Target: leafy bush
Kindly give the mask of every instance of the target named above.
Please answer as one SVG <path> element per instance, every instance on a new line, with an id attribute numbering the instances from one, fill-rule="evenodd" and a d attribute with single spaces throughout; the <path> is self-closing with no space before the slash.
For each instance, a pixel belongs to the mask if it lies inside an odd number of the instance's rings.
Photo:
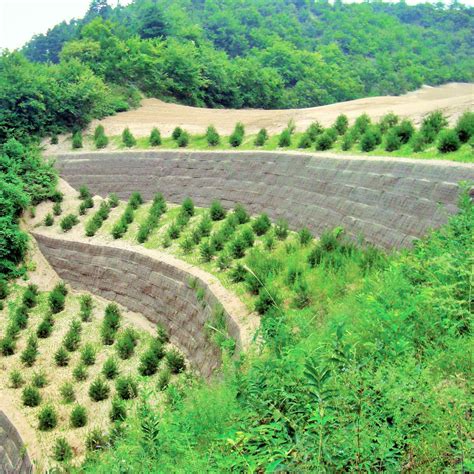
<path id="1" fill-rule="evenodd" d="M 404 144 L 408 143 L 415 131 L 414 127 L 411 121 L 407 119 L 405 119 L 396 127 L 395 128 L 396 132 L 399 137 L 402 144 Z"/>
<path id="2" fill-rule="evenodd" d="M 185 198 L 181 206 L 181 211 L 186 214 L 190 217 L 194 216 L 195 210 L 194 204 L 191 198 L 187 197 L 188 198 Z"/>
<path id="3" fill-rule="evenodd" d="M 96 360 L 96 351 L 94 347 L 91 343 L 86 343 L 88 344 L 85 344 L 81 351 L 81 361 L 84 365 L 89 366 L 94 365 Z"/>
<path id="4" fill-rule="evenodd" d="M 367 128 L 365 132 L 361 137 L 360 141 L 360 145 L 361 151 L 368 152 L 372 151 L 373 150 L 377 147 L 378 141 L 379 138 L 377 133 L 374 129 L 370 128 Z"/>
<path id="5" fill-rule="evenodd" d="M 316 140 L 319 134 L 321 134 L 324 130 L 320 123 L 316 121 L 317 122 L 312 122 L 308 127 L 305 133 L 307 135 L 308 135 L 313 144 Z"/>
<path id="6" fill-rule="evenodd" d="M 110 388 L 103 378 L 99 376 L 90 385 L 88 393 L 90 398 L 94 401 L 98 402 L 104 400 L 108 398 L 110 393 Z"/>
<path id="7" fill-rule="evenodd" d="M 61 219 L 60 224 L 61 229 L 65 232 L 69 231 L 73 226 L 78 225 L 79 221 L 78 217 L 74 214 L 70 214 Z"/>
<path id="8" fill-rule="evenodd" d="M 411 141 L 410 142 L 412 148 L 414 152 L 421 152 L 425 149 L 427 144 L 426 141 L 425 136 L 420 132 L 413 134 Z"/>
<path id="9" fill-rule="evenodd" d="M 455 130 L 450 129 L 442 130 L 439 136 L 437 147 L 441 153 L 447 153 L 456 151 L 460 148 L 461 144 L 458 135 Z"/>
<path id="10" fill-rule="evenodd" d="M 206 140 L 209 146 L 217 146 L 220 142 L 220 137 L 217 131 L 213 125 L 211 125 L 207 127 L 206 134 Z"/>
<path id="11" fill-rule="evenodd" d="M 402 142 L 400 137 L 396 128 L 391 128 L 388 132 L 386 137 L 385 146 L 385 150 L 389 152 L 395 151 L 401 148 Z"/>
<path id="12" fill-rule="evenodd" d="M 76 397 L 73 384 L 70 382 L 65 382 L 60 388 L 60 393 L 62 397 L 63 402 L 66 403 L 71 403 L 75 401 Z"/>
<path id="13" fill-rule="evenodd" d="M 50 310 L 54 314 L 58 313 L 64 310 L 65 304 L 65 296 L 63 292 L 56 287 L 48 294 L 48 302 Z"/>
<path id="14" fill-rule="evenodd" d="M 203 262 L 210 262 L 215 254 L 216 253 L 216 249 L 214 247 L 209 241 L 205 241 L 200 245 L 199 250 L 200 256 Z"/>
<path id="15" fill-rule="evenodd" d="M 110 413 L 109 411 L 109 417 L 112 422 L 123 421 L 126 419 L 126 406 L 122 399 L 118 397 L 114 397 L 112 401 Z"/>
<path id="16" fill-rule="evenodd" d="M 254 145 L 258 147 L 263 146 L 268 139 L 268 134 L 266 129 L 265 128 L 261 128 L 263 129 L 260 129 L 254 141 Z"/>
<path id="17" fill-rule="evenodd" d="M 356 118 L 354 125 L 354 129 L 358 135 L 360 135 L 364 134 L 371 123 L 371 121 L 370 117 L 366 114 L 362 114 Z"/>
<path id="18" fill-rule="evenodd" d="M 178 147 L 183 148 L 187 147 L 189 143 L 190 139 L 190 138 L 189 134 L 185 131 L 183 131 L 177 140 L 177 143 Z"/>
<path id="19" fill-rule="evenodd" d="M 38 415 L 39 424 L 38 425 L 39 430 L 44 431 L 49 431 L 55 428 L 57 424 L 57 415 L 55 409 L 51 405 L 47 405 L 41 409 Z"/>
<path id="20" fill-rule="evenodd" d="M 167 351 L 165 356 L 167 364 L 171 372 L 175 374 L 182 372 L 185 368 L 185 360 L 183 355 L 175 349 L 171 349 Z"/>
<path id="21" fill-rule="evenodd" d="M 470 139 L 470 138 L 474 136 L 474 112 L 470 111 L 465 111 L 459 118 L 456 124 L 455 130 L 458 136 L 459 140 L 463 143 L 467 143 Z"/>
<path id="22" fill-rule="evenodd" d="M 216 200 L 215 200 L 211 203 L 210 212 L 209 210 L 210 218 L 214 221 L 218 221 L 224 219 L 226 215 L 226 212 L 222 205 L 220 201 Z"/>
<path id="23" fill-rule="evenodd" d="M 264 235 L 271 227 L 271 222 L 267 214 L 263 213 L 255 219 L 252 223 L 252 228 L 256 235 L 259 236 Z"/>
<path id="24" fill-rule="evenodd" d="M 144 376 L 151 376 L 157 372 L 159 363 L 159 359 L 156 354 L 155 350 L 153 348 L 149 348 L 148 350 L 143 353 L 140 359 L 140 364 L 138 369 L 140 374 Z"/>
<path id="25" fill-rule="evenodd" d="M 56 365 L 60 367 L 64 367 L 68 365 L 69 363 L 70 357 L 68 353 L 65 348 L 62 346 L 54 353 L 54 358 Z"/>
<path id="26" fill-rule="evenodd" d="M 382 134 L 384 134 L 397 125 L 399 121 L 399 117 L 395 114 L 391 112 L 390 112 L 386 114 L 380 119 L 380 120 L 378 125 Z"/>
<path id="27" fill-rule="evenodd" d="M 130 148 L 136 145 L 136 140 L 132 133 L 131 132 L 127 126 L 122 133 L 122 142 L 126 147 Z"/>
<path id="28" fill-rule="evenodd" d="M 298 143 L 298 148 L 305 149 L 307 149 L 311 147 L 313 143 L 313 142 L 309 134 L 308 133 L 304 133 L 300 138 L 299 142 Z"/>
<path id="29" fill-rule="evenodd" d="M 76 404 L 72 410 L 71 412 L 70 419 L 70 423 L 71 427 L 76 428 L 80 428 L 86 426 L 88 420 L 87 419 L 87 412 L 85 407 L 81 405 L 77 404 Z"/>
<path id="30" fill-rule="evenodd" d="M 79 149 L 83 147 L 83 143 L 82 132 L 80 131 L 78 131 L 74 133 L 72 137 L 72 148 L 75 149 Z"/>
<path id="31" fill-rule="evenodd" d="M 52 226 L 54 223 L 54 218 L 52 214 L 51 213 L 47 213 L 44 219 L 44 225 L 47 226 Z"/>
<path id="32" fill-rule="evenodd" d="M 94 137 L 94 142 L 97 149 L 101 149 L 106 148 L 109 143 L 109 140 L 105 133 L 103 133 L 95 138 Z"/>
<path id="33" fill-rule="evenodd" d="M 448 121 L 441 111 L 435 111 L 428 114 L 423 120 L 420 128 L 420 132 L 424 137 L 426 143 L 432 143 L 436 138 L 440 131 L 448 125 Z"/>
<path id="34" fill-rule="evenodd" d="M 41 396 L 39 391 L 38 388 L 32 386 L 28 386 L 23 389 L 22 394 L 22 402 L 24 406 L 33 407 L 40 405 L 41 401 Z"/>
<path id="35" fill-rule="evenodd" d="M 84 363 L 80 362 L 74 369 L 73 372 L 73 376 L 75 380 L 79 381 L 83 381 L 87 379 L 87 371 L 86 367 Z"/>
<path id="36" fill-rule="evenodd" d="M 37 303 L 38 290 L 37 286 L 33 284 L 29 284 L 22 296 L 22 305 L 23 305 L 28 308 L 33 308 Z"/>
<path id="37" fill-rule="evenodd" d="M 63 339 L 63 347 L 70 352 L 76 351 L 78 349 L 81 337 L 81 323 L 77 320 L 73 320 L 70 324 L 69 328 L 65 335 Z"/>
<path id="38" fill-rule="evenodd" d="M 316 150 L 320 151 L 324 151 L 329 149 L 333 147 L 334 143 L 334 138 L 332 134 L 326 130 L 321 134 L 318 136 L 315 142 L 316 146 Z"/>
<path id="39" fill-rule="evenodd" d="M 278 146 L 283 148 L 284 147 L 289 147 L 291 144 L 291 133 L 289 129 L 284 129 L 280 135 L 278 141 Z"/>
<path id="40" fill-rule="evenodd" d="M 53 459 L 58 462 L 63 463 L 61 462 L 66 462 L 71 460 L 73 456 L 73 452 L 70 445 L 64 437 L 59 437 L 56 441 L 53 448 Z"/>
<path id="41" fill-rule="evenodd" d="M 232 133 L 229 138 L 229 142 L 232 147 L 237 147 L 241 145 L 245 134 L 245 130 L 243 124 L 239 122 L 236 125 L 233 132 Z"/>
<path id="42" fill-rule="evenodd" d="M 37 328 L 36 334 L 38 338 L 46 338 L 50 336 L 52 332 L 54 324 L 54 321 L 52 316 L 47 314 L 39 324 Z"/>
<path id="43" fill-rule="evenodd" d="M 179 127 L 177 127 L 173 130 L 172 135 L 173 140 L 177 141 L 179 137 L 180 137 L 183 132 L 183 130 Z"/>
<path id="44" fill-rule="evenodd" d="M 36 335 L 31 335 L 28 339 L 26 348 L 25 348 L 20 357 L 21 362 L 26 366 L 29 367 L 33 366 L 37 358 L 39 352 L 38 349 L 38 343 Z"/>
<path id="45" fill-rule="evenodd" d="M 149 142 L 150 146 L 154 147 L 159 146 L 162 144 L 162 140 L 160 132 L 155 126 L 150 133 Z"/>
<path id="46" fill-rule="evenodd" d="M 118 374 L 119 373 L 117 361 L 113 357 L 109 357 L 104 363 L 102 370 L 102 374 L 107 378 L 105 379 L 114 379 Z"/>
<path id="47" fill-rule="evenodd" d="M 20 371 L 16 370 L 12 370 L 9 375 L 9 378 L 11 387 L 15 389 L 19 388 L 24 385 L 25 381 Z"/>
<path id="48" fill-rule="evenodd" d="M 138 337 L 136 332 L 132 328 L 128 328 L 117 338 L 116 349 L 118 354 L 121 359 L 128 359 L 134 354 L 134 350 L 137 343 L 137 339 Z"/>
<path id="49" fill-rule="evenodd" d="M 138 393 L 138 386 L 136 381 L 133 377 L 129 376 L 123 376 L 118 378 L 115 385 L 117 394 L 122 400 L 127 400 L 132 399 L 137 397 Z"/>
<path id="50" fill-rule="evenodd" d="M 343 114 L 340 114 L 336 119 L 336 120 L 333 127 L 337 131 L 339 135 L 343 135 L 346 133 L 349 124 L 347 116 Z"/>

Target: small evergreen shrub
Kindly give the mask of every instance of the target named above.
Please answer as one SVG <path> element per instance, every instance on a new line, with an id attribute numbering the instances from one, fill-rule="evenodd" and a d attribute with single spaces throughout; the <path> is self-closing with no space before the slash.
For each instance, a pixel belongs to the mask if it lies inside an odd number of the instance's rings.
<path id="1" fill-rule="evenodd" d="M 25 306 L 21 304 L 16 310 L 14 314 L 14 319 L 13 321 L 16 326 L 21 330 L 25 329 L 27 327 L 28 323 L 29 316 L 28 313 L 29 309 Z"/>
<path id="2" fill-rule="evenodd" d="M 343 114 L 340 114 L 336 119 L 336 120 L 333 127 L 337 132 L 339 135 L 343 135 L 346 133 L 349 124 L 347 116 Z"/>
<path id="3" fill-rule="evenodd" d="M 313 239 L 313 235 L 311 233 L 308 228 L 304 227 L 298 233 L 298 238 L 301 245 L 304 246 L 308 245 L 312 240 Z"/>
<path id="4" fill-rule="evenodd" d="M 117 338 L 116 349 L 118 354 L 121 359 L 128 359 L 134 354 L 134 350 L 137 343 L 137 339 L 138 337 L 136 332 L 132 328 L 128 328 Z"/>
<path id="5" fill-rule="evenodd" d="M 123 421 L 126 419 L 126 406 L 124 402 L 121 398 L 117 397 L 114 397 L 112 401 L 111 408 L 111 409 L 109 413 L 109 417 L 112 422 Z"/>
<path id="6" fill-rule="evenodd" d="M 217 261 L 216 263 L 218 268 L 220 271 L 224 271 L 230 268 L 231 262 L 232 262 L 232 258 L 230 254 L 226 253 L 222 253 L 222 254 L 218 256 Z"/>
<path id="7" fill-rule="evenodd" d="M 265 128 L 261 128 L 263 129 L 260 129 L 254 141 L 254 145 L 258 147 L 259 147 L 263 146 L 268 139 L 268 134 L 266 129 Z"/>
<path id="8" fill-rule="evenodd" d="M 81 337 L 81 323 L 77 320 L 73 320 L 70 324 L 69 328 L 65 335 L 63 339 L 63 345 L 66 350 L 70 352 L 73 352 L 77 350 L 79 346 Z"/>
<path id="9" fill-rule="evenodd" d="M 366 114 L 362 114 L 356 118 L 354 125 L 354 129 L 355 129 L 358 135 L 360 135 L 364 134 L 371 123 L 371 121 L 370 117 Z"/>
<path id="10" fill-rule="evenodd" d="M 278 142 L 278 146 L 282 148 L 285 147 L 289 147 L 291 144 L 291 133 L 289 129 L 284 129 L 280 135 L 279 138 Z"/>
<path id="11" fill-rule="evenodd" d="M 55 145 L 57 145 L 59 141 L 58 136 L 59 135 L 55 134 L 51 136 L 50 144 Z"/>
<path id="12" fill-rule="evenodd" d="M 79 221 L 78 217 L 74 214 L 70 214 L 61 219 L 60 224 L 61 229 L 65 232 L 69 231 L 73 227 L 79 223 Z"/>
<path id="13" fill-rule="evenodd" d="M 61 215 L 62 211 L 62 208 L 60 202 L 55 202 L 53 206 L 53 213 L 56 217 L 57 216 Z"/>
<path id="14" fill-rule="evenodd" d="M 285 240 L 288 236 L 289 231 L 288 222 L 284 219 L 280 219 L 276 221 L 275 230 L 275 236 L 280 240 Z"/>
<path id="15" fill-rule="evenodd" d="M 190 139 L 190 138 L 189 134 L 185 131 L 183 131 L 177 140 L 177 143 L 178 147 L 183 148 L 187 147 L 189 143 Z"/>
<path id="16" fill-rule="evenodd" d="M 15 389 L 19 388 L 24 385 L 25 381 L 20 371 L 16 370 L 12 370 L 9 375 L 10 385 L 11 387 Z"/>
<path id="17" fill-rule="evenodd" d="M 265 314 L 272 308 L 276 308 L 281 304 L 281 300 L 277 292 L 273 289 L 269 289 L 265 287 L 261 287 L 258 292 L 258 296 L 255 303 L 255 310 L 261 315 Z"/>
<path id="18" fill-rule="evenodd" d="M 216 252 L 215 248 L 213 247 L 209 241 L 202 242 L 199 248 L 199 251 L 201 259 L 204 262 L 210 262 L 215 254 Z"/>
<path id="19" fill-rule="evenodd" d="M 87 411 L 85 407 L 81 405 L 77 404 L 76 404 L 72 410 L 71 412 L 70 419 L 70 423 L 71 427 L 76 428 L 80 428 L 86 426 L 88 420 L 87 417 Z"/>
<path id="20" fill-rule="evenodd" d="M 39 324 L 37 328 L 36 334 L 38 338 L 44 338 L 42 339 L 49 337 L 51 334 L 53 329 L 54 323 L 53 317 L 50 315 L 46 315 L 43 319 Z"/>
<path id="21" fill-rule="evenodd" d="M 113 357 L 109 357 L 104 363 L 102 370 L 102 374 L 104 375 L 106 379 L 114 379 L 118 374 L 119 373 L 117 361 Z"/>
<path id="22" fill-rule="evenodd" d="M 0 300 L 2 300 L 6 299 L 9 293 L 8 285 L 7 281 L 2 278 L 0 278 Z"/>
<path id="23" fill-rule="evenodd" d="M 231 270 L 229 275 L 232 282 L 235 283 L 243 282 L 245 279 L 247 272 L 247 271 L 243 265 L 239 263 L 237 263 Z"/>
<path id="24" fill-rule="evenodd" d="M 438 141 L 437 146 L 438 151 L 442 153 L 447 153 L 456 151 L 460 148 L 461 144 L 458 135 L 455 130 L 449 129 L 445 129 L 440 132 Z"/>
<path id="25" fill-rule="evenodd" d="M 69 404 L 75 401 L 76 397 L 73 384 L 70 382 L 65 382 L 60 388 L 60 392 L 62 399 L 63 403 Z"/>
<path id="26" fill-rule="evenodd" d="M 69 363 L 70 357 L 68 353 L 65 348 L 62 346 L 55 352 L 54 357 L 55 362 L 58 367 L 64 367 L 68 365 Z"/>
<path id="27" fill-rule="evenodd" d="M 49 431 L 55 428 L 57 424 L 57 415 L 55 409 L 50 405 L 46 405 L 48 406 L 43 407 L 39 413 L 38 418 L 39 422 L 38 426 L 39 430 L 44 431 Z"/>
<path id="28" fill-rule="evenodd" d="M 94 139 L 95 145 L 97 149 L 103 149 L 107 147 L 109 143 L 109 141 L 108 137 L 104 134 L 100 135 Z"/>
<path id="29" fill-rule="evenodd" d="M 384 134 L 394 127 L 399 123 L 399 117 L 395 114 L 391 112 L 390 112 L 386 114 L 380 119 L 380 120 L 378 125 L 382 134 Z"/>
<path id="30" fill-rule="evenodd" d="M 157 388 L 161 391 L 165 390 L 169 384 L 171 376 L 171 372 L 169 368 L 165 367 L 159 374 L 157 382 Z"/>
<path id="31" fill-rule="evenodd" d="M 54 190 L 50 197 L 50 200 L 55 203 L 60 203 L 62 202 L 64 198 L 64 194 L 58 190 Z"/>
<path id="32" fill-rule="evenodd" d="M 93 401 L 98 402 L 104 400 L 108 398 L 110 393 L 110 388 L 103 378 L 99 376 L 92 382 L 89 388 L 89 396 Z"/>
<path id="33" fill-rule="evenodd" d="M 76 381 L 83 381 L 87 379 L 87 370 L 85 364 L 81 362 L 74 368 L 73 372 L 73 376 Z"/>
<path id="34" fill-rule="evenodd" d="M 175 349 L 171 349 L 167 351 L 165 356 L 167 364 L 171 372 L 175 374 L 182 372 L 185 368 L 185 360 L 183 355 Z"/>
<path id="35" fill-rule="evenodd" d="M 310 305 L 311 301 L 311 296 L 308 284 L 304 278 L 300 278 L 296 280 L 293 288 L 295 293 L 293 300 L 294 306 L 298 309 L 302 309 Z"/>
<path id="36" fill-rule="evenodd" d="M 90 198 L 92 198 L 92 195 L 88 187 L 84 185 L 79 188 L 79 199 L 84 200 Z"/>
<path id="37" fill-rule="evenodd" d="M 83 142 L 82 133 L 81 131 L 77 131 L 73 134 L 72 139 L 72 148 L 75 149 L 79 149 L 83 147 Z"/>
<path id="38" fill-rule="evenodd" d="M 52 313 L 55 314 L 60 312 L 64 310 L 65 304 L 65 295 L 56 287 L 49 293 L 48 297 L 48 301 L 49 307 Z"/>
<path id="39" fill-rule="evenodd" d="M 160 131 L 155 127 L 156 128 L 153 128 L 150 134 L 149 141 L 150 146 L 154 147 L 159 146 L 162 144 L 162 140 Z"/>
<path id="40" fill-rule="evenodd" d="M 313 142 L 309 134 L 308 133 L 304 133 L 300 138 L 299 142 L 298 143 L 298 148 L 305 149 L 311 148 Z"/>
<path id="41" fill-rule="evenodd" d="M 85 445 L 87 451 L 97 451 L 104 450 L 108 445 L 108 439 L 106 435 L 98 428 L 94 428 L 91 432 L 89 432 L 86 438 Z"/>
<path id="42" fill-rule="evenodd" d="M 48 383 L 47 377 L 43 371 L 39 372 L 36 372 L 33 374 L 31 383 L 34 387 L 38 388 L 42 388 L 46 386 Z"/>
<path id="43" fill-rule="evenodd" d="M 96 358 L 96 351 L 94 347 L 91 343 L 86 343 L 88 344 L 85 344 L 81 351 L 81 357 L 80 355 L 81 361 L 82 363 L 87 366 L 91 366 L 95 364 Z"/>
<path id="44" fill-rule="evenodd" d="M 263 213 L 255 219 L 252 223 L 252 228 L 256 235 L 259 236 L 264 235 L 271 227 L 271 222 L 267 214 Z"/>
<path id="45" fill-rule="evenodd" d="M 14 354 L 16 347 L 16 341 L 14 337 L 10 335 L 5 335 L 4 337 L 0 339 L 0 353 L 4 356 L 10 356 Z"/>
<path id="46" fill-rule="evenodd" d="M 254 233 L 251 228 L 246 228 L 241 232 L 240 236 L 246 248 L 252 248 L 255 242 L 255 237 Z M 260 231 L 263 231 L 263 224 L 260 228 Z"/>
<path id="47" fill-rule="evenodd" d="M 92 319 L 91 318 L 93 307 L 93 301 L 91 295 L 85 294 L 86 295 L 81 295 L 79 299 L 80 303 L 80 317 L 83 322 L 88 322 Z"/>
<path id="48" fill-rule="evenodd" d="M 180 247 L 184 254 L 190 254 L 195 244 L 194 243 L 191 237 L 192 236 L 186 236 L 182 242 L 180 242 Z"/>
<path id="49" fill-rule="evenodd" d="M 230 242 L 229 246 L 229 250 L 231 255 L 234 259 L 240 259 L 244 257 L 245 255 L 246 250 L 248 247 L 244 241 L 241 235 L 238 235 L 234 240 Z"/>
<path id="50" fill-rule="evenodd" d="M 180 137 L 183 132 L 183 130 L 178 126 L 173 130 L 172 135 L 173 140 L 177 141 L 179 137 Z"/>
<path id="51" fill-rule="evenodd" d="M 433 111 L 426 116 L 423 120 L 420 129 L 420 133 L 424 136 L 426 143 L 433 143 L 441 130 L 448 126 L 448 122 L 446 118 L 441 111 Z"/>
<path id="52" fill-rule="evenodd" d="M 220 137 L 216 129 L 213 125 L 211 125 L 207 127 L 206 134 L 206 140 L 209 146 L 217 146 L 220 142 Z"/>
<path id="53" fill-rule="evenodd" d="M 386 137 L 385 146 L 385 150 L 389 152 L 395 151 L 401 148 L 402 142 L 400 137 L 396 128 L 391 128 L 388 132 Z"/>
<path id="54" fill-rule="evenodd" d="M 118 206 L 119 202 L 118 196 L 114 193 L 110 193 L 112 194 L 109 194 L 107 201 L 110 208 L 114 208 Z"/>
<path id="55" fill-rule="evenodd" d="M 459 140 L 463 143 L 467 143 L 474 135 L 474 111 L 466 111 L 458 120 L 456 124 L 455 130 L 458 136 Z"/>
<path id="56" fill-rule="evenodd" d="M 73 456 L 73 452 L 71 447 L 64 437 L 59 437 L 56 441 L 53 448 L 53 459 L 58 462 L 63 463 L 61 462 L 66 462 L 71 460 Z"/>
<path id="57" fill-rule="evenodd" d="M 163 344 L 164 344 L 169 341 L 169 337 L 168 333 L 166 329 L 161 323 L 157 323 L 156 327 L 157 339 L 157 340 Z"/>
<path id="58" fill-rule="evenodd" d="M 242 224 L 246 223 L 250 220 L 250 216 L 246 210 L 241 204 L 237 204 L 235 208 L 234 207 L 233 215 L 237 218 L 238 224 Z"/>
<path id="59" fill-rule="evenodd" d="M 130 376 L 123 376 L 118 378 L 115 385 L 117 394 L 122 400 L 127 400 L 132 399 L 137 397 L 138 393 L 138 386 L 136 380 Z"/>
<path id="60" fill-rule="evenodd" d="M 25 366 L 29 367 L 33 366 L 37 358 L 39 352 L 38 349 L 38 343 L 36 335 L 31 335 L 28 339 L 26 348 L 25 348 L 20 357 L 21 361 Z"/>
<path id="61" fill-rule="evenodd" d="M 415 132 L 415 129 L 411 121 L 407 119 L 405 119 L 396 127 L 395 128 L 396 132 L 398 135 L 402 144 L 404 144 L 408 143 L 412 136 Z"/>
<path id="62" fill-rule="evenodd" d="M 308 127 L 305 132 L 306 136 L 307 134 L 313 144 L 316 140 L 319 134 L 321 134 L 324 130 L 320 123 L 316 121 L 317 122 L 312 122 Z"/>
<path id="63" fill-rule="evenodd" d="M 226 212 L 222 205 L 220 201 L 216 200 L 215 200 L 211 203 L 210 212 L 209 210 L 210 218 L 214 221 L 218 221 L 224 219 L 226 215 Z"/>
<path id="64" fill-rule="evenodd" d="M 238 122 L 236 125 L 233 132 L 232 133 L 229 138 L 229 142 L 232 147 L 237 147 L 241 145 L 242 144 L 245 133 L 244 127 L 242 123 Z"/>
<path id="65" fill-rule="evenodd" d="M 377 146 L 378 138 L 376 131 L 375 131 L 371 128 L 367 128 L 367 129 L 361 137 L 360 142 L 360 147 L 361 151 L 365 152 L 369 152 L 374 150 Z"/>
<path id="66" fill-rule="evenodd" d="M 426 143 L 424 135 L 419 132 L 414 134 L 411 140 L 411 146 L 414 152 L 421 152 L 425 150 L 427 144 Z"/>
<path id="67" fill-rule="evenodd" d="M 150 376 L 156 373 L 158 369 L 159 360 L 154 350 L 150 348 L 142 354 L 140 360 L 140 364 L 138 369 L 140 374 L 144 376 Z"/>
<path id="68" fill-rule="evenodd" d="M 122 133 L 122 141 L 123 145 L 129 148 L 134 147 L 136 144 L 136 140 L 132 133 L 131 132 L 127 126 Z"/>
<path id="69" fill-rule="evenodd" d="M 22 305 L 26 307 L 27 308 L 33 308 L 37 303 L 38 290 L 37 286 L 33 284 L 29 284 L 24 293 L 22 297 Z"/>
<path id="70" fill-rule="evenodd" d="M 352 134 L 348 132 L 342 137 L 341 145 L 341 149 L 344 151 L 347 151 L 351 149 L 354 143 L 354 139 Z"/>
<path id="71" fill-rule="evenodd" d="M 190 217 L 194 216 L 195 210 L 194 204 L 191 198 L 187 197 L 188 198 L 185 198 L 181 206 L 181 211 L 186 214 Z"/>
<path id="72" fill-rule="evenodd" d="M 41 402 L 41 396 L 39 391 L 38 388 L 32 386 L 28 386 L 23 389 L 22 396 L 22 402 L 24 406 L 33 407 L 39 406 Z"/>
<path id="73" fill-rule="evenodd" d="M 324 151 L 329 149 L 333 147 L 334 143 L 334 138 L 332 134 L 326 130 L 321 134 L 318 137 L 315 142 L 316 146 L 315 145 L 316 150 L 320 151 Z"/>
<path id="74" fill-rule="evenodd" d="M 52 214 L 50 213 L 49 213 L 45 216 L 44 221 L 44 225 L 47 226 L 52 226 L 54 223 L 54 218 Z"/>

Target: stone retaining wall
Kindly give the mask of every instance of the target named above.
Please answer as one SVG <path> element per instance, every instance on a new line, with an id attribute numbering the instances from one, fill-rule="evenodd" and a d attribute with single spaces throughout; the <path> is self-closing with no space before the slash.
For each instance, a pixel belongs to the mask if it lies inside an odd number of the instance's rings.
<path id="1" fill-rule="evenodd" d="M 153 322 L 161 322 L 168 329 L 171 339 L 183 352 L 191 363 L 203 376 L 208 377 L 220 365 L 221 359 L 220 351 L 209 339 L 206 335 L 205 325 L 219 301 L 208 284 L 202 279 L 197 278 L 182 269 L 138 252 L 111 246 L 87 243 L 51 237 L 37 233 L 33 233 L 42 252 L 58 275 L 78 290 L 86 290 L 122 305 L 132 311 L 140 313 Z M 224 307 L 227 319 L 229 335 L 241 346 L 241 329 L 232 316 Z M 204 299 L 200 302 L 197 297 L 196 288 L 192 288 L 190 283 L 194 277 L 198 287 L 204 288 Z"/>
<path id="2" fill-rule="evenodd" d="M 16 428 L 10 421 L 4 412 L 0 410 L 0 474 L 28 474 L 33 472 L 32 465 L 21 438 Z"/>
<path id="3" fill-rule="evenodd" d="M 76 189 L 86 183 L 94 193 L 104 196 L 111 192 L 117 193 L 120 198 L 126 198 L 134 191 L 140 191 L 146 199 L 151 199 L 156 191 L 161 191 L 168 201 L 179 203 L 187 196 L 192 197 L 197 205 L 207 206 L 216 198 L 229 208 L 240 202 L 253 213 L 267 212 L 273 219 L 286 218 L 294 230 L 306 226 L 316 234 L 337 226 L 342 226 L 354 237 L 364 236 L 368 241 L 386 248 L 395 248 L 409 245 L 413 238 L 423 236 L 429 229 L 443 224 L 456 209 L 458 194 L 458 183 L 462 180 L 474 180 L 474 165 L 405 159 L 323 157 L 314 155 L 289 153 L 249 152 L 129 151 L 121 152 L 71 153 L 57 156 L 57 164 L 62 176 Z"/>

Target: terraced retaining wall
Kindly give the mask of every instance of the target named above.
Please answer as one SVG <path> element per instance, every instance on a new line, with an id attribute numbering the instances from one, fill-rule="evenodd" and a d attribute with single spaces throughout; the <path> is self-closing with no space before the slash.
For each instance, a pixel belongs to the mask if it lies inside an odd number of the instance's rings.
<path id="1" fill-rule="evenodd" d="M 458 183 L 462 180 L 474 180 L 474 165 L 407 159 L 321 157 L 316 155 L 270 152 L 127 151 L 119 152 L 72 153 L 57 156 L 57 164 L 62 176 L 76 189 L 86 183 L 93 192 L 102 196 L 114 191 L 121 198 L 126 198 L 134 191 L 139 191 L 149 200 L 155 192 L 161 191 L 168 201 L 179 203 L 187 196 L 192 197 L 198 206 L 207 206 L 216 198 L 229 208 L 240 202 L 253 213 L 267 212 L 273 219 L 286 218 L 294 230 L 306 226 L 317 235 L 329 228 L 343 226 L 349 234 L 355 237 L 363 236 L 370 242 L 386 248 L 406 247 L 414 238 L 423 236 L 428 229 L 445 223 L 449 214 L 455 212 L 458 194 Z"/>
<path id="2" fill-rule="evenodd" d="M 46 236 L 39 233 L 33 233 L 42 252 L 59 276 L 79 290 L 85 290 L 121 304 L 128 309 L 142 314 L 154 323 L 161 322 L 168 329 L 171 339 L 183 352 L 191 363 L 203 376 L 208 377 L 221 364 L 221 353 L 215 344 L 211 342 L 206 334 L 205 325 L 219 302 L 209 283 L 174 265 L 131 250 L 106 245 L 92 244 Z M 236 341 L 238 348 L 242 344 L 241 329 L 223 305 L 227 320 L 229 335 Z M 204 291 L 203 301 L 198 300 L 196 289 L 189 286 L 192 277 Z"/>
<path id="3" fill-rule="evenodd" d="M 10 421 L 4 412 L 0 410 L 0 473 L 5 474 L 28 474 L 33 471 L 31 462 L 25 448 L 22 440 L 16 428 Z"/>

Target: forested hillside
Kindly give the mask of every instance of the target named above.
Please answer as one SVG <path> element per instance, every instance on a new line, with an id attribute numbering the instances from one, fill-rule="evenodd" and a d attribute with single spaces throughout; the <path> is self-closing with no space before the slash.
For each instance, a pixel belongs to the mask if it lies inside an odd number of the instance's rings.
<path id="1" fill-rule="evenodd" d="M 46 34 L 34 37 L 23 49 L 27 57 L 36 62 L 80 60 L 107 82 L 136 88 L 151 96 L 162 97 L 192 105 L 204 105 L 212 107 L 253 107 L 274 108 L 307 107 L 372 95 L 399 94 L 426 84 L 435 85 L 450 81 L 473 81 L 474 63 L 471 53 L 473 47 L 474 9 L 456 3 L 449 7 L 427 4 L 409 6 L 402 2 L 395 4 L 383 3 L 345 4 L 338 0 L 333 6 L 326 1 L 294 0 L 217 0 L 178 0 L 171 2 L 147 0 L 136 0 L 128 6 L 111 8 L 105 0 L 94 0 L 84 18 L 57 25 Z"/>

